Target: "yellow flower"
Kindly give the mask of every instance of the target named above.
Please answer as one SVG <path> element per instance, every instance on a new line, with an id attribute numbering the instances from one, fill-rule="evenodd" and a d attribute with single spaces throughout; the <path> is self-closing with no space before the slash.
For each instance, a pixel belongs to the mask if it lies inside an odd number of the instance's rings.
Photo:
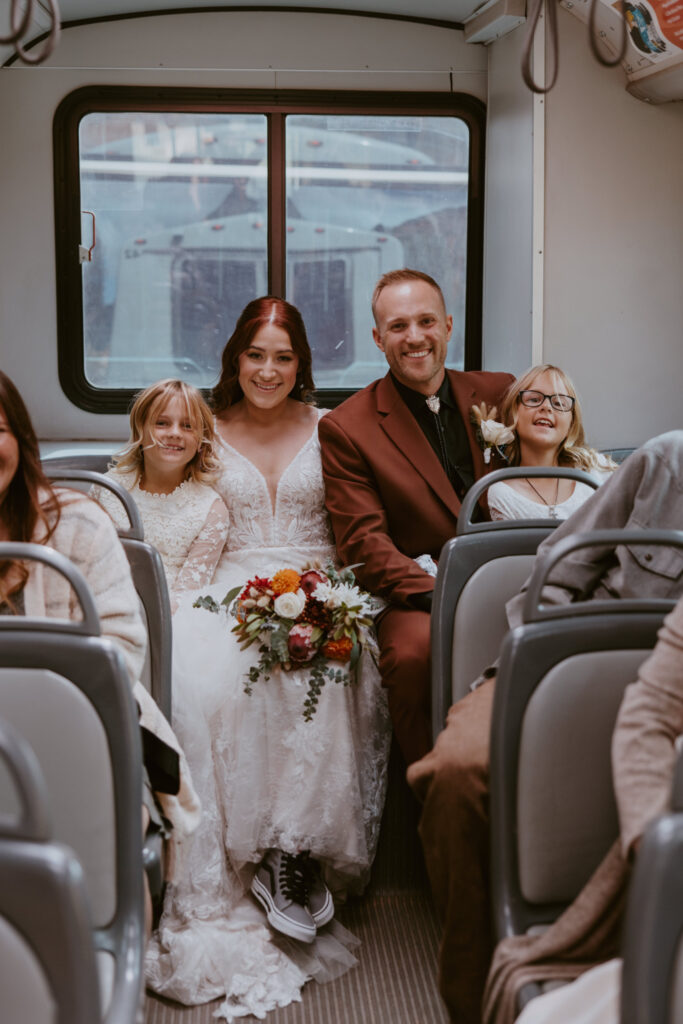
<path id="1" fill-rule="evenodd" d="M 273 577 L 270 584 L 271 588 L 276 596 L 286 593 L 295 592 L 299 589 L 301 580 L 300 576 L 294 569 L 284 569 L 277 572 Z"/>

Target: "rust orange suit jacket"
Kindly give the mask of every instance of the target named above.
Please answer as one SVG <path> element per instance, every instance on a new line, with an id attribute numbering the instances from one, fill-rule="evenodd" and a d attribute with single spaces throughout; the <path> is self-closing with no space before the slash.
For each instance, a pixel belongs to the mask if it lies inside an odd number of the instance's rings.
<path id="1" fill-rule="evenodd" d="M 320 420 L 319 428 L 327 505 L 342 565 L 363 564 L 355 570 L 360 585 L 398 605 L 410 604 L 410 596 L 432 590 L 434 580 L 412 560 L 425 552 L 438 559 L 443 544 L 455 534 L 460 503 L 438 458 L 388 375 L 358 392 Z M 486 467 L 469 418 L 472 404 L 500 404 L 501 397 L 514 378 L 507 373 L 446 371 L 469 437 L 475 478 L 481 478 Z"/>

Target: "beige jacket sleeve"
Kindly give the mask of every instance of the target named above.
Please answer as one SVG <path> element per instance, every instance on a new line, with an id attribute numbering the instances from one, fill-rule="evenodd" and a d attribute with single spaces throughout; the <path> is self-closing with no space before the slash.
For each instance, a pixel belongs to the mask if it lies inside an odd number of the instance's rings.
<path id="1" fill-rule="evenodd" d="M 627 687 L 618 717 L 612 744 L 613 770 L 621 828 L 622 848 L 626 856 L 652 819 L 668 809 L 676 754 L 676 740 L 683 732 L 683 598 L 665 621 L 653 653 L 641 666 L 638 681 Z"/>

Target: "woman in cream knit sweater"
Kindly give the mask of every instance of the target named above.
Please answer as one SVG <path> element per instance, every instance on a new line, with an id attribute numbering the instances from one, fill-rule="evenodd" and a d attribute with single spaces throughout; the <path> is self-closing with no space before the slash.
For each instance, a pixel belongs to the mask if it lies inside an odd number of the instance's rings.
<path id="1" fill-rule="evenodd" d="M 171 728 L 146 690 L 138 681 L 145 658 L 146 632 L 139 611 L 139 604 L 124 551 L 108 515 L 80 492 L 52 488 L 41 468 L 37 441 L 27 409 L 13 382 L 0 370 L 0 541 L 44 543 L 71 560 L 84 576 L 92 593 L 99 617 L 102 635 L 111 640 L 123 656 L 140 713 L 140 724 L 175 752 L 178 768 L 177 793 L 155 793 L 165 816 L 174 828 L 167 873 L 173 873 L 174 846 L 198 824 L 199 808 L 185 760 Z M 0 562 L 0 613 L 67 619 L 80 618 L 77 598 L 65 578 L 40 562 Z"/>

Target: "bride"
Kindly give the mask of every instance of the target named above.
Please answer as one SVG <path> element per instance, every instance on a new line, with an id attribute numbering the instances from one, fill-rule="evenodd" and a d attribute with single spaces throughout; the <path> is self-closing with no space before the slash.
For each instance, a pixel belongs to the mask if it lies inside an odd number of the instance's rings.
<path id="1" fill-rule="evenodd" d="M 192 606 L 191 598 L 181 604 L 174 618 L 174 726 L 186 753 L 203 807 L 203 821 L 186 853 L 180 879 L 168 892 L 163 916 L 147 957 L 147 980 L 151 989 L 191 1005 L 225 995 L 220 1012 L 227 1020 L 287 1005 L 311 976 L 322 982 L 338 975 L 356 962 L 347 948 L 357 941 L 334 920 L 334 901 L 364 889 L 375 852 L 384 798 L 390 724 L 371 645 L 364 646 L 352 686 L 327 682 L 320 695 L 316 715 L 308 722 L 302 712 L 310 674 L 302 668 L 284 672 L 276 668 L 244 693 L 258 645 L 242 650 L 231 629 L 234 618 Z M 267 297 L 254 300 L 244 310 L 223 353 L 221 377 L 213 393 L 222 472 L 215 486 L 229 510 L 231 529 L 211 587 L 202 592 L 220 602 L 228 590 L 288 568 L 300 572 L 312 563 L 322 566 L 337 561 L 325 509 L 317 427 L 323 412 L 312 406 L 311 354 L 300 312 L 282 299 Z"/>

